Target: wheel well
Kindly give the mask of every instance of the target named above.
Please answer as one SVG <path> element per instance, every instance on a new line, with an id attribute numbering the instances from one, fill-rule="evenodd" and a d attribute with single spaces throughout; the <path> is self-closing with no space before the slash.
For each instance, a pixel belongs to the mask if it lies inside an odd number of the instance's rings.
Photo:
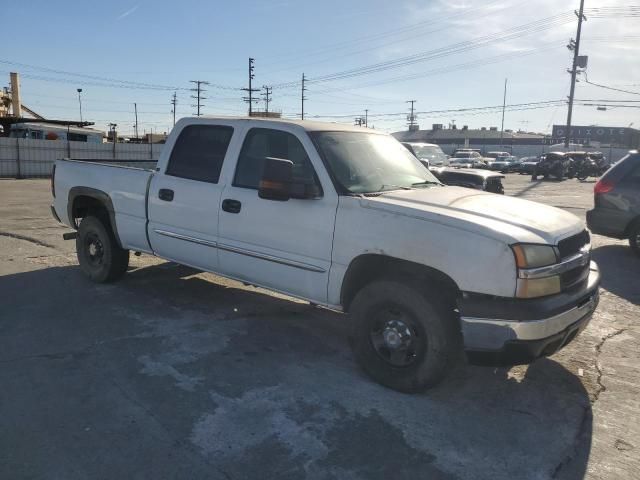
<path id="1" fill-rule="evenodd" d="M 100 219 L 106 227 L 111 230 L 119 247 L 123 248 L 118 234 L 113 205 L 109 196 L 105 193 L 101 191 L 85 187 L 74 187 L 69 194 L 69 218 L 77 230 L 79 226 L 77 219 L 92 215 Z"/>
<path id="2" fill-rule="evenodd" d="M 343 280 L 341 295 L 341 303 L 344 310 L 348 311 L 351 303 L 358 291 L 367 284 L 374 280 L 382 278 L 394 278 L 407 279 L 417 282 L 420 287 L 429 288 L 438 288 L 448 302 L 453 306 L 457 297 L 461 294 L 456 283 L 446 274 L 436 269 L 413 262 L 378 254 L 364 254 L 354 259 L 349 266 Z"/>
<path id="3" fill-rule="evenodd" d="M 76 220 L 91 215 L 95 216 L 106 222 L 110 227 L 109 211 L 106 205 L 100 200 L 94 197 L 83 195 L 79 195 L 74 198 L 71 210 L 71 220 L 77 225 Z"/>

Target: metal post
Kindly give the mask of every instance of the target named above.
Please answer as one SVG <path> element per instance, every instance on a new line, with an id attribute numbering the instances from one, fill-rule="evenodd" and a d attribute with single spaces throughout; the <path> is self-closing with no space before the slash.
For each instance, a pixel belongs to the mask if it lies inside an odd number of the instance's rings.
<path id="1" fill-rule="evenodd" d="M 571 133 L 572 111 L 574 99 L 575 87 L 577 72 L 577 64 L 579 52 L 582 22 L 584 18 L 584 0 L 580 0 L 580 11 L 575 13 L 578 17 L 578 22 L 575 45 L 573 46 L 574 52 L 573 62 L 571 72 L 571 82 L 567 118 L 567 122 L 565 134 L 565 148 L 568 148 L 571 140 Z"/>
<path id="2" fill-rule="evenodd" d="M 21 169 L 20 147 L 20 139 L 16 137 L 16 154 L 17 164 L 16 162 L 17 168 L 17 172 L 16 176 L 17 180 L 22 178 Z"/>
<path id="3" fill-rule="evenodd" d="M 135 117 L 135 132 L 136 140 L 138 140 L 138 122 L 137 107 L 137 103 L 134 103 Z"/>
<path id="4" fill-rule="evenodd" d="M 504 89 L 503 101 L 502 116 L 501 134 L 500 137 L 500 150 L 502 150 L 503 146 L 504 123 L 505 110 L 506 106 L 507 81 L 507 78 L 505 78 Z"/>
<path id="5" fill-rule="evenodd" d="M 70 126 L 68 124 L 67 126 L 67 158 L 71 159 L 71 149 L 69 137 L 70 130 Z"/>
<path id="6" fill-rule="evenodd" d="M 306 99 L 305 95 L 304 94 L 307 89 L 305 86 L 306 78 L 304 72 L 302 75 L 301 101 L 301 119 L 304 120 L 304 116 L 305 112 L 304 109 L 304 103 Z"/>
<path id="7" fill-rule="evenodd" d="M 80 88 L 77 89 L 78 94 L 79 104 L 80 122 L 81 123 L 83 123 L 82 110 L 81 95 L 82 89 Z"/>

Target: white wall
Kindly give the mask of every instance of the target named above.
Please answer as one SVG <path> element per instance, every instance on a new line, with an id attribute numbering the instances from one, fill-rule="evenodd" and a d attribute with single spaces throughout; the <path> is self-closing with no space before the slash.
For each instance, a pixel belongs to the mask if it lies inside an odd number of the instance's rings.
<path id="1" fill-rule="evenodd" d="M 150 168 L 154 166 L 164 146 L 163 144 L 139 144 L 119 143 L 115 145 L 115 153 L 113 143 L 97 144 L 60 140 L 41 140 L 0 137 L 0 177 L 16 177 L 20 176 L 26 178 L 50 176 L 53 161 L 62 158 L 102 160 L 128 160 L 122 165 L 130 165 Z"/>

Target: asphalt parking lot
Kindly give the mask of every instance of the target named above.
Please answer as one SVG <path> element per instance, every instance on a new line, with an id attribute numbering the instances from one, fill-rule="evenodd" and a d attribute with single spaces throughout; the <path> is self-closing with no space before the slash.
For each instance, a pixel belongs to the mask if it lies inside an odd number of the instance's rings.
<path id="1" fill-rule="evenodd" d="M 601 304 L 588 328 L 562 352 L 527 367 L 505 369 L 463 366 L 437 388 L 420 395 L 399 394 L 373 383 L 357 369 L 347 342 L 348 317 L 150 257 L 132 257 L 130 272 L 118 284 L 94 285 L 83 277 L 76 265 L 74 244 L 60 238 L 65 229 L 50 217 L 49 180 L 0 180 L 0 479 L 243 479 L 247 478 L 374 479 L 404 478 L 419 479 L 621 479 L 638 478 L 640 463 L 640 259 L 635 258 L 624 242 L 593 236 L 594 256 L 602 271 Z M 592 201 L 593 182 L 535 182 L 514 173 L 505 180 L 506 193 L 565 208 L 583 218 Z"/>

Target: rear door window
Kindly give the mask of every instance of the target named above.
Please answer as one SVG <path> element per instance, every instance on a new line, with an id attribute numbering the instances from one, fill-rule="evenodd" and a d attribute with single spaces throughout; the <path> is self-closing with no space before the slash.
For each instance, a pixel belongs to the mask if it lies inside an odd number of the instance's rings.
<path id="1" fill-rule="evenodd" d="M 233 133 L 233 128 L 228 126 L 208 125 L 192 125 L 184 128 L 177 139 L 170 156 L 169 163 L 166 171 L 166 175 L 211 183 L 218 183 L 219 177 L 224 159 Z"/>

